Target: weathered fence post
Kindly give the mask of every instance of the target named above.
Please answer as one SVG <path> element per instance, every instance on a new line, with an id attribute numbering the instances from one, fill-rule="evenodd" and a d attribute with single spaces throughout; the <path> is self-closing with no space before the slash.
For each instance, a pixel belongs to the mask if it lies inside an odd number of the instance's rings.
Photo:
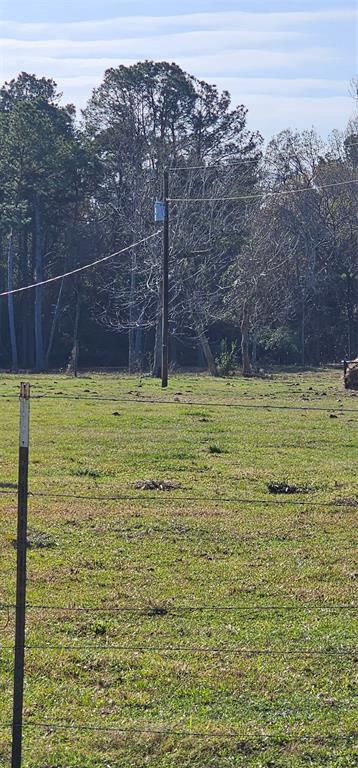
<path id="1" fill-rule="evenodd" d="M 12 734 L 12 768 L 21 768 L 22 754 L 23 706 L 24 678 L 25 644 L 26 580 L 27 528 L 28 481 L 29 437 L 30 389 L 30 384 L 22 382 L 20 386 L 20 425 L 19 448 L 18 483 L 18 510 L 17 533 L 17 571 L 16 594 L 16 618 L 15 641 L 13 709 Z"/>

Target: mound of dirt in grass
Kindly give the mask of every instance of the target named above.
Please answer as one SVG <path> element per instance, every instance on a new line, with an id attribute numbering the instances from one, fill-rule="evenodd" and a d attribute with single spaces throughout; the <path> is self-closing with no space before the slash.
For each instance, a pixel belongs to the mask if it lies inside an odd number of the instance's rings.
<path id="1" fill-rule="evenodd" d="M 354 507 L 358 508 L 358 497 L 353 497 L 349 498 L 338 498 L 334 500 L 334 503 L 338 506 Z"/>
<path id="2" fill-rule="evenodd" d="M 27 533 L 27 549 L 40 549 L 53 548 L 57 546 L 56 542 L 51 535 L 46 533 L 37 531 L 33 529 L 29 529 Z M 14 539 L 12 543 L 15 549 L 17 548 L 17 541 Z"/>
<path id="3" fill-rule="evenodd" d="M 150 605 L 147 607 L 142 609 L 141 613 L 144 615 L 154 617 L 166 616 L 168 613 L 168 609 L 166 606 L 162 605 Z"/>
<path id="4" fill-rule="evenodd" d="M 349 364 L 345 373 L 344 378 L 344 385 L 346 389 L 358 390 L 358 358 L 357 358 Z"/>
<path id="5" fill-rule="evenodd" d="M 175 490 L 181 487 L 181 483 L 163 480 L 159 481 L 151 479 L 149 480 L 137 481 L 135 484 L 135 488 L 138 490 L 153 490 L 168 491 Z"/>
<path id="6" fill-rule="evenodd" d="M 309 493 L 315 490 L 311 487 L 307 486 L 298 486 L 294 484 L 290 484 L 284 481 L 282 482 L 271 482 L 266 485 L 270 493 L 277 494 L 288 494 Z"/>

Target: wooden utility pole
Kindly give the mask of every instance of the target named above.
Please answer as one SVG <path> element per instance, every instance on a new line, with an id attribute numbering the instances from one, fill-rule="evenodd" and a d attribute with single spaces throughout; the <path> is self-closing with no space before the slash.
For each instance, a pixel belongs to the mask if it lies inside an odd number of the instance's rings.
<path id="1" fill-rule="evenodd" d="M 20 425 L 19 448 L 18 483 L 18 512 L 17 535 L 17 568 L 16 601 L 15 657 L 14 662 L 13 720 L 12 725 L 12 768 L 21 768 L 22 760 L 23 703 L 24 680 L 25 642 L 26 583 L 27 528 L 28 482 L 29 439 L 30 389 L 30 384 L 22 382 L 20 386 Z"/>
<path id="2" fill-rule="evenodd" d="M 162 388 L 166 388 L 168 384 L 169 348 L 169 256 L 169 228 L 170 224 L 169 219 L 169 172 L 165 169 L 163 177 L 164 201 L 164 216 L 163 239 L 163 253 L 162 276 L 162 364 L 161 368 L 162 380 Z"/>

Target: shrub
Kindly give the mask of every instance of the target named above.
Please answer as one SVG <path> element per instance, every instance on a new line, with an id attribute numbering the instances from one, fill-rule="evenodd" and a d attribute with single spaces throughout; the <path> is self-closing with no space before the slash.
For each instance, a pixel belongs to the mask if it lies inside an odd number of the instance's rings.
<path id="1" fill-rule="evenodd" d="M 296 332 L 286 326 L 273 329 L 267 329 L 260 332 L 258 339 L 258 344 L 263 351 L 273 362 L 289 364 L 298 362 L 300 356 L 299 347 L 299 341 Z"/>
<path id="2" fill-rule="evenodd" d="M 215 362 L 216 362 L 217 372 L 220 377 L 225 377 L 233 375 L 237 368 L 237 342 L 233 342 L 229 345 L 226 339 L 222 339 L 220 346 L 220 350 Z"/>

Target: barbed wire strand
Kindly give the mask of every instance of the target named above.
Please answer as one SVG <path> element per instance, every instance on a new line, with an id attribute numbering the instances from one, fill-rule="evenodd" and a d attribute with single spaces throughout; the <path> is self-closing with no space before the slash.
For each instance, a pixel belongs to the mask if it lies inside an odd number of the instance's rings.
<path id="1" fill-rule="evenodd" d="M 285 496 L 285 499 L 278 501 L 269 497 L 264 499 L 249 499 L 241 497 L 203 496 L 199 497 L 191 496 L 183 496 L 174 498 L 166 496 L 150 496 L 148 499 L 142 496 L 126 495 L 84 495 L 68 493 L 62 493 L 34 491 L 29 491 L 28 497 L 39 498 L 64 499 L 68 500 L 105 502 L 127 501 L 146 504 L 159 503 L 176 505 L 185 502 L 200 504 L 204 502 L 208 502 L 237 505 L 238 504 L 258 506 L 267 505 L 280 507 L 291 506 L 307 506 L 321 508 L 336 508 L 342 507 L 355 509 L 358 505 L 358 499 L 352 499 L 349 503 L 345 500 L 340 500 L 323 502 L 313 501 L 309 499 L 301 500 L 291 500 L 286 497 L 293 495 L 288 493 L 282 494 L 274 494 L 275 496 L 280 495 Z M 0 496 L 17 496 L 17 489 L 12 490 L 0 490 Z M 158 490 L 153 490 L 152 493 L 158 494 Z"/>
<path id="2" fill-rule="evenodd" d="M 355 739 L 358 734 L 354 733 L 350 734 L 337 733 L 324 737 L 320 735 L 301 734 L 297 735 L 281 734 L 274 735 L 265 733 L 251 734 L 230 731 L 226 732 L 220 731 L 208 732 L 210 731 L 182 730 L 163 728 L 140 728 L 116 726 L 110 727 L 63 723 L 29 722 L 22 723 L 24 728 L 59 730 L 84 731 L 93 732 L 132 734 L 155 735 L 189 737 L 208 739 L 217 738 L 229 738 L 251 740 L 260 740 L 265 741 L 272 740 L 287 741 L 288 743 L 297 742 L 317 741 L 318 744 L 330 742 L 350 740 Z M 12 727 L 12 723 L 0 723 L 0 729 L 7 729 Z"/>
<path id="3" fill-rule="evenodd" d="M 217 401 L 195 401 L 155 399 L 142 397 L 134 398 L 110 397 L 86 397 L 79 395 L 64 395 L 40 394 L 31 396 L 31 401 L 37 401 L 49 399 L 56 400 L 98 402 L 115 402 L 161 405 L 175 405 L 199 407 L 218 407 L 261 410 L 276 410 L 326 412 L 337 414 L 353 413 L 358 415 L 358 408 L 345 408 L 333 405 L 329 407 L 302 405 L 283 405 L 269 404 L 265 405 L 248 403 L 229 403 Z M 0 394 L 0 399 L 18 399 L 18 395 L 14 394 Z"/>
<path id="4" fill-rule="evenodd" d="M 280 656 L 284 657 L 293 655 L 302 656 L 354 656 L 358 653 L 358 649 L 316 649 L 311 649 L 301 648 L 282 650 L 277 650 L 270 648 L 259 649 L 253 648 L 209 647 L 183 646 L 149 646 L 103 645 L 101 646 L 87 645 L 34 644 L 25 646 L 27 651 L 42 651 L 87 652 L 95 653 L 116 651 L 130 653 L 158 653 L 205 654 L 209 655 L 214 654 L 221 654 L 249 656 Z M 1 650 L 6 650 L 3 645 Z"/>
<path id="5" fill-rule="evenodd" d="M 296 605 L 263 605 L 235 606 L 211 605 L 189 606 L 185 605 L 181 606 L 156 605 L 138 606 L 125 605 L 121 606 L 104 606 L 100 607 L 96 606 L 66 606 L 42 604 L 27 604 L 26 610 L 83 613 L 129 613 L 138 614 L 145 618 L 156 618 L 185 613 L 198 613 L 203 612 L 214 613 L 218 612 L 222 613 L 231 612 L 254 613 L 279 612 L 283 611 L 296 612 L 316 610 L 323 611 L 338 611 L 342 610 L 357 611 L 358 605 L 347 604 L 343 603 L 339 604 L 322 604 L 312 603 L 314 604 Z M 0 603 L 0 610 L 16 610 L 16 605 L 11 603 Z"/>

